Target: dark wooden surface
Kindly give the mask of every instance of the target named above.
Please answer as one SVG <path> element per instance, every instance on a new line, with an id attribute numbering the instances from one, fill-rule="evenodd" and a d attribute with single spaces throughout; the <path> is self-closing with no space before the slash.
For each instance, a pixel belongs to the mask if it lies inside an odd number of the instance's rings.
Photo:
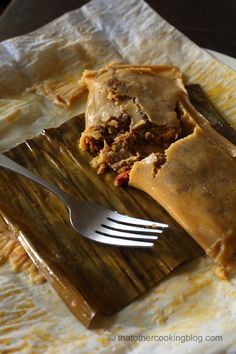
<path id="1" fill-rule="evenodd" d="M 203 47 L 211 49 L 236 57 L 236 0 L 199 0 L 195 1 L 187 0 L 147 0 L 147 2 L 167 20 L 198 44 Z M 33 30 L 39 27 L 66 12 L 72 10 L 81 6 L 87 2 L 86 0 L 12 0 L 10 4 L 0 18 L 0 40 L 25 33 Z M 0 11 L 6 4 L 8 0 L 0 0 Z"/>

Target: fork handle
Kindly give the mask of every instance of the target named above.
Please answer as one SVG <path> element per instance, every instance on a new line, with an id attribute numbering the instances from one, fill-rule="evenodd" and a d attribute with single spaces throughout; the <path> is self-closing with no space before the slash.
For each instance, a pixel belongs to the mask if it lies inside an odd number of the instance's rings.
<path id="1" fill-rule="evenodd" d="M 67 204 L 70 200 L 70 196 L 65 192 L 61 189 L 55 185 L 45 180 L 39 176 L 33 173 L 19 164 L 2 154 L 0 154 L 0 167 L 2 167 L 14 172 L 27 178 L 46 188 L 48 190 L 52 192 L 58 196 L 63 202 Z"/>

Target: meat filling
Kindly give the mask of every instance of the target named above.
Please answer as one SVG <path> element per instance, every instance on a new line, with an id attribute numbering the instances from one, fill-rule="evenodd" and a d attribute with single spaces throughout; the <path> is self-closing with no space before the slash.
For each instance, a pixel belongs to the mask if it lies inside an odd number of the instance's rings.
<path id="1" fill-rule="evenodd" d="M 178 114 L 180 118 L 180 122 L 179 126 L 168 127 L 156 125 L 149 121 L 142 121 L 136 128 L 130 128 L 130 118 L 126 113 L 121 117 L 120 121 L 111 117 L 110 121 L 104 126 L 96 126 L 91 129 L 83 140 L 83 148 L 96 154 L 91 163 L 92 167 L 96 169 L 99 174 L 112 170 L 118 174 L 115 180 L 115 185 L 127 185 L 129 177 L 129 172 L 134 162 L 141 160 L 154 152 L 158 162 L 155 168 L 157 174 L 157 171 L 165 161 L 165 151 L 174 141 L 187 135 L 192 131 L 192 127 L 188 123 L 183 121 L 178 109 Z"/>

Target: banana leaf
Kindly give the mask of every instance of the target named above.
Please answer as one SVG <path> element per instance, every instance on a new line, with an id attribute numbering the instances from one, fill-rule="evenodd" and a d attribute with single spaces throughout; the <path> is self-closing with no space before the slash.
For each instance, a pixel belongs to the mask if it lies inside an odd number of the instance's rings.
<path id="1" fill-rule="evenodd" d="M 147 195 L 140 191 L 130 188 L 123 188 L 115 187 L 113 183 L 114 175 L 110 173 L 101 176 L 97 175 L 90 165 L 91 155 L 81 150 L 78 145 L 79 137 L 84 128 L 84 116 L 81 115 L 70 120 L 58 128 L 45 130 L 41 135 L 18 146 L 5 154 L 11 158 L 42 177 L 56 184 L 70 194 L 82 200 L 93 200 L 106 207 L 131 216 L 164 222 L 171 226 L 160 236 L 153 248 L 145 249 L 115 247 L 97 243 L 86 239 L 74 231 L 70 224 L 68 213 L 66 207 L 56 196 L 25 178 L 4 169 L 0 169 L 0 212 L 9 225 L 17 234 L 19 240 L 30 256 L 70 309 L 85 326 L 89 327 L 97 314 L 110 315 L 124 307 L 151 288 L 163 279 L 174 269 L 185 261 L 200 255 L 203 251 L 195 241 L 169 216 L 166 211 Z"/>

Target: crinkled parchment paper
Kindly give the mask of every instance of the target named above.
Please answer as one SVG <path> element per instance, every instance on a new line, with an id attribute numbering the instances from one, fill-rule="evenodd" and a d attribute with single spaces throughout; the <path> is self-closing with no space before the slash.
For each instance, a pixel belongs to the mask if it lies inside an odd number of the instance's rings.
<path id="1" fill-rule="evenodd" d="M 38 30 L 27 35 L 5 41 L 0 44 L 0 150 L 4 151 L 40 133 L 43 128 L 56 126 L 84 110 L 84 99 L 79 100 L 68 109 L 55 106 L 41 97 L 23 91 L 30 86 L 48 78 L 59 79 L 70 83 L 78 80 L 84 68 L 97 68 L 112 61 L 153 64 L 166 63 L 177 65 L 185 74 L 188 82 L 200 83 L 212 101 L 224 114 L 227 120 L 236 128 L 236 74 L 190 41 L 166 22 L 142 0 L 94 0 L 82 8 L 67 14 Z M 110 318 L 100 318 L 99 329 L 87 330 L 73 317 L 48 283 L 31 286 L 25 274 L 13 273 L 8 263 L 0 268 L 0 352 L 33 353 L 117 353 L 227 353 L 236 353 L 236 281 L 227 282 L 218 280 L 212 271 L 212 261 L 205 256 L 180 268 L 149 293 Z M 217 339 L 206 340 L 205 336 L 223 336 Z M 155 336 L 153 340 L 145 339 L 144 335 Z M 134 338 L 124 336 L 135 334 L 139 336 Z M 119 340 L 118 334 L 122 334 L 124 339 Z"/>

